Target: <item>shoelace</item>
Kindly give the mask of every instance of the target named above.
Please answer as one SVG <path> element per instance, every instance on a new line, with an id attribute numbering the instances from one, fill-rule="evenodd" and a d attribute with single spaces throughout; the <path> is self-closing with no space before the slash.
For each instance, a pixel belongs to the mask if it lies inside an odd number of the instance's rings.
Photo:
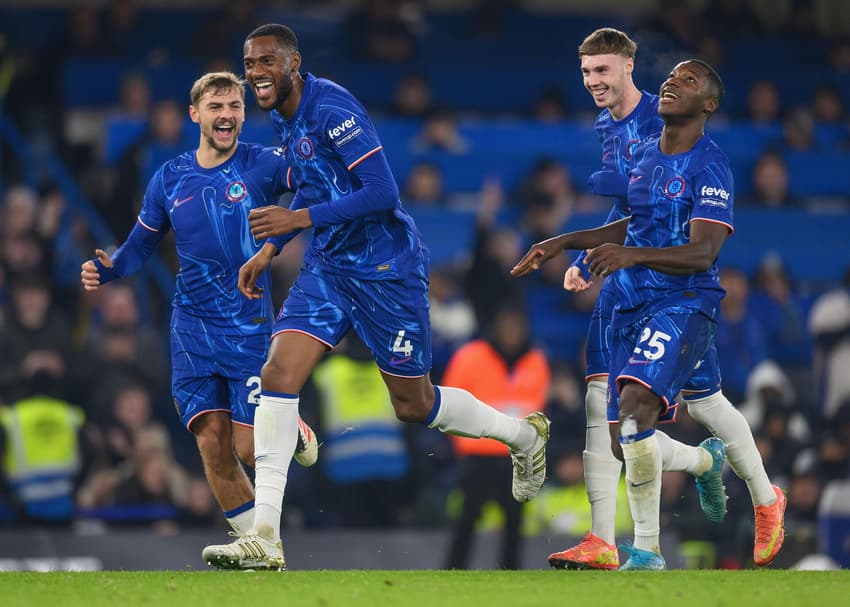
<path id="1" fill-rule="evenodd" d="M 770 524 L 770 511 L 769 507 L 765 507 L 761 508 L 758 508 L 755 513 L 756 523 L 755 528 L 757 532 L 756 537 L 756 543 L 766 543 L 770 541 L 774 529 Z M 760 525 L 759 523 L 765 523 Z"/>

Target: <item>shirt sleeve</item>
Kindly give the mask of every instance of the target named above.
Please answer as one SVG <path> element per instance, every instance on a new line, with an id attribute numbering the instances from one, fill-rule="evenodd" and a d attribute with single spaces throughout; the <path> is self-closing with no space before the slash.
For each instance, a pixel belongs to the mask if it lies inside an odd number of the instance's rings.
<path id="1" fill-rule="evenodd" d="M 702 220 L 726 225 L 730 232 L 734 232 L 733 219 L 734 186 L 733 177 L 728 162 L 723 158 L 715 157 L 708 162 L 703 170 L 696 175 L 693 182 L 694 205 L 691 215 L 690 221 Z"/>
<path id="2" fill-rule="evenodd" d="M 340 93 L 319 106 L 320 120 L 323 127 L 323 132 L 329 146 L 340 155 L 349 171 L 353 170 L 358 164 L 370 156 L 377 153 L 382 147 L 375 128 L 362 105 L 351 96 Z"/>
<path id="3" fill-rule="evenodd" d="M 310 216 L 314 226 L 319 227 L 348 222 L 358 218 L 375 213 L 394 209 L 399 203 L 398 189 L 383 152 L 379 149 L 376 154 L 370 155 L 351 169 L 361 184 L 360 188 L 332 202 L 318 204 L 310 207 Z"/>

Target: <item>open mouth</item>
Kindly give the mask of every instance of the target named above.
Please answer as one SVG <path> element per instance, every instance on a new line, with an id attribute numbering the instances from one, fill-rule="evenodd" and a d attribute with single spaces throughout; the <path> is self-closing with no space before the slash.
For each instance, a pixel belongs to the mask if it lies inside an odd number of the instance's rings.
<path id="1" fill-rule="evenodd" d="M 231 124 L 222 124 L 214 126 L 213 131 L 217 139 L 227 140 L 231 138 L 235 131 L 235 125 Z"/>
<path id="2" fill-rule="evenodd" d="M 253 83 L 254 92 L 258 100 L 261 99 L 266 99 L 270 98 L 273 92 L 273 82 L 269 80 L 258 80 Z"/>
<path id="3" fill-rule="evenodd" d="M 660 101 L 665 102 L 669 102 L 674 101 L 679 99 L 679 96 L 675 93 L 669 90 L 663 90 L 660 96 Z"/>

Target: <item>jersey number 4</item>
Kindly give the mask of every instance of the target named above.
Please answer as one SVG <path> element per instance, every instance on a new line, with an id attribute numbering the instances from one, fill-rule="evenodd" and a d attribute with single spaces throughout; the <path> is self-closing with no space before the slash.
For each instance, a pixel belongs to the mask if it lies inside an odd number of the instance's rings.
<path id="1" fill-rule="evenodd" d="M 393 345 L 392 352 L 402 354 L 405 356 L 411 356 L 413 351 L 413 347 L 409 339 L 404 339 L 405 335 L 405 330 L 399 330 Z"/>

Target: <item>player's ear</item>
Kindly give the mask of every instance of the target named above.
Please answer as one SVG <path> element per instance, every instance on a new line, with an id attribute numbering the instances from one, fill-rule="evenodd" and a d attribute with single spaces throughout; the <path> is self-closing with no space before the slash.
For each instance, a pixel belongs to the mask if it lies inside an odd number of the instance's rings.
<path id="1" fill-rule="evenodd" d="M 291 66 L 291 71 L 294 73 L 299 71 L 301 66 L 302 58 L 299 51 L 295 51 L 292 53 Z"/>
<path id="2" fill-rule="evenodd" d="M 633 72 L 634 68 L 634 59 L 630 57 L 626 59 L 626 74 L 630 76 Z"/>
<path id="3" fill-rule="evenodd" d="M 707 99 L 704 105 L 704 109 L 706 113 L 712 114 L 716 111 L 719 106 L 719 102 L 717 98 L 712 96 Z"/>
<path id="4" fill-rule="evenodd" d="M 199 123 L 199 116 L 197 110 L 194 105 L 190 104 L 189 109 L 189 115 L 191 120 L 195 123 Z"/>

